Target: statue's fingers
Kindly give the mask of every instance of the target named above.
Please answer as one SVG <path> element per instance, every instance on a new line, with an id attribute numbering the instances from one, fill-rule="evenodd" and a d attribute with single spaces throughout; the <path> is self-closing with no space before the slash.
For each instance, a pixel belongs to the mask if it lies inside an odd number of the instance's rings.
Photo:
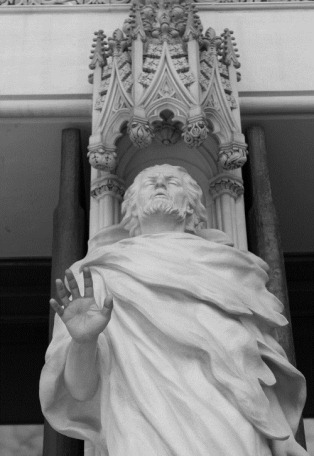
<path id="1" fill-rule="evenodd" d="M 61 279 L 57 279 L 56 282 L 56 288 L 58 296 L 62 303 L 64 307 L 67 307 L 69 305 L 70 301 L 68 295 L 67 290 Z"/>
<path id="2" fill-rule="evenodd" d="M 64 307 L 59 305 L 57 301 L 56 300 L 52 298 L 49 302 L 51 307 L 52 307 L 55 312 L 56 312 L 61 318 L 64 312 Z"/>
<path id="3" fill-rule="evenodd" d="M 78 285 L 76 280 L 71 270 L 67 269 L 65 272 L 65 273 L 73 299 L 76 299 L 81 297 Z"/>
<path id="4" fill-rule="evenodd" d="M 86 267 L 83 268 L 84 286 L 84 296 L 87 297 L 94 297 L 93 282 L 91 273 L 90 268 Z"/>

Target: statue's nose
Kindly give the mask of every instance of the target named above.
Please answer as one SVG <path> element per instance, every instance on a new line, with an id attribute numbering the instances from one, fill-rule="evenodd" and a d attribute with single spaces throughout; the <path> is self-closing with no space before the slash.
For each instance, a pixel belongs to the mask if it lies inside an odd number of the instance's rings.
<path id="1" fill-rule="evenodd" d="M 166 188 L 166 181 L 164 177 L 163 176 L 159 176 L 156 180 L 155 187 L 158 188 L 163 187 L 161 188 Z"/>

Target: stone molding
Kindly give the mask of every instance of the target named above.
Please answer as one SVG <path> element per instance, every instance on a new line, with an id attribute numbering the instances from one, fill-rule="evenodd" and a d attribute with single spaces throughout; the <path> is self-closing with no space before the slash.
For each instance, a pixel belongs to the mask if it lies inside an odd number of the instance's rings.
<path id="1" fill-rule="evenodd" d="M 114 5 L 116 7 L 130 4 L 132 0 L 0 0 L 0 7 L 12 6 L 21 7 L 52 6 L 71 7 L 69 8 L 84 6 L 110 6 Z M 273 0 L 201 0 L 203 1 L 194 0 L 198 5 L 207 7 L 212 5 L 217 6 L 224 5 L 234 7 L 234 5 L 246 6 L 246 5 L 261 6 L 267 3 L 275 7 L 277 6 L 273 4 Z M 283 5 L 301 3 L 310 3 L 314 0 L 277 0 L 279 8 Z"/>

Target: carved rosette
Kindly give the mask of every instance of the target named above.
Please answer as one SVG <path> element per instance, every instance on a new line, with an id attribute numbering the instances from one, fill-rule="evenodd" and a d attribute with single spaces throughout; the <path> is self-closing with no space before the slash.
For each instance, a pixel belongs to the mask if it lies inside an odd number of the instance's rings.
<path id="1" fill-rule="evenodd" d="M 224 169 L 232 170 L 239 168 L 243 166 L 247 159 L 247 148 L 246 144 L 234 144 L 230 145 L 221 147 L 218 155 L 218 159 Z"/>
<path id="2" fill-rule="evenodd" d="M 88 149 L 89 151 L 87 155 L 89 157 L 89 161 L 92 167 L 104 171 L 108 173 L 114 173 L 117 165 L 117 154 L 114 149 L 108 149 L 101 145 L 96 146 L 89 146 Z"/>
<path id="3" fill-rule="evenodd" d="M 154 135 L 153 130 L 150 126 L 146 120 L 133 119 L 129 124 L 128 128 L 128 132 L 130 139 L 134 145 L 138 148 L 142 149 L 148 147 L 151 143 Z"/>
<path id="4" fill-rule="evenodd" d="M 92 188 L 91 193 L 91 197 L 97 199 L 101 198 L 105 194 L 110 194 L 122 201 L 125 192 L 125 188 L 122 180 L 115 175 L 109 175 L 102 179 L 96 186 Z"/>
<path id="5" fill-rule="evenodd" d="M 209 190 L 213 198 L 214 199 L 226 193 L 232 196 L 235 200 L 244 193 L 244 188 L 241 182 L 235 179 L 230 176 L 220 176 L 210 183 Z"/>
<path id="6" fill-rule="evenodd" d="M 209 130 L 204 120 L 205 119 L 198 119 L 193 121 L 190 120 L 187 124 L 183 129 L 182 135 L 184 140 L 190 148 L 195 148 L 200 146 L 207 137 Z"/>

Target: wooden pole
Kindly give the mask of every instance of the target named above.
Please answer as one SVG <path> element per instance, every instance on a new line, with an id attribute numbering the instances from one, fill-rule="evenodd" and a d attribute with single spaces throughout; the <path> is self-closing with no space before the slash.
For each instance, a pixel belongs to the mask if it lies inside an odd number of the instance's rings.
<path id="1" fill-rule="evenodd" d="M 53 237 L 52 260 L 51 287 L 51 296 L 56 298 L 55 280 L 59 278 L 63 279 L 65 270 L 72 264 L 83 257 L 86 251 L 85 234 L 85 216 L 84 211 L 80 205 L 80 198 L 81 186 L 83 182 L 81 166 L 81 160 L 80 131 L 77 129 L 64 129 L 62 135 L 61 169 L 58 206 L 55 209 L 53 217 Z M 84 452 L 84 441 L 73 439 L 62 435 L 53 430 L 47 421 L 45 421 L 44 432 L 44 443 L 43 456 L 82 456 Z M 49 340 L 51 340 L 53 330 L 54 318 L 54 312 L 50 308 L 49 327 Z"/>
<path id="2" fill-rule="evenodd" d="M 259 126 L 252 126 L 246 131 L 247 135 L 249 154 L 248 164 L 250 177 L 249 178 L 248 186 L 250 190 L 251 203 L 248 213 L 248 230 L 249 246 L 251 251 L 266 261 L 270 268 L 269 275 L 269 280 L 267 287 L 284 305 L 284 314 L 289 322 L 288 326 L 277 329 L 277 339 L 287 354 L 289 361 L 294 365 L 296 365 L 295 355 L 291 325 L 291 320 L 287 287 L 279 224 L 276 209 L 273 202 L 271 187 L 268 168 L 266 144 L 264 130 Z M 303 423 L 302 419 L 296 437 L 298 442 L 306 449 Z"/>

